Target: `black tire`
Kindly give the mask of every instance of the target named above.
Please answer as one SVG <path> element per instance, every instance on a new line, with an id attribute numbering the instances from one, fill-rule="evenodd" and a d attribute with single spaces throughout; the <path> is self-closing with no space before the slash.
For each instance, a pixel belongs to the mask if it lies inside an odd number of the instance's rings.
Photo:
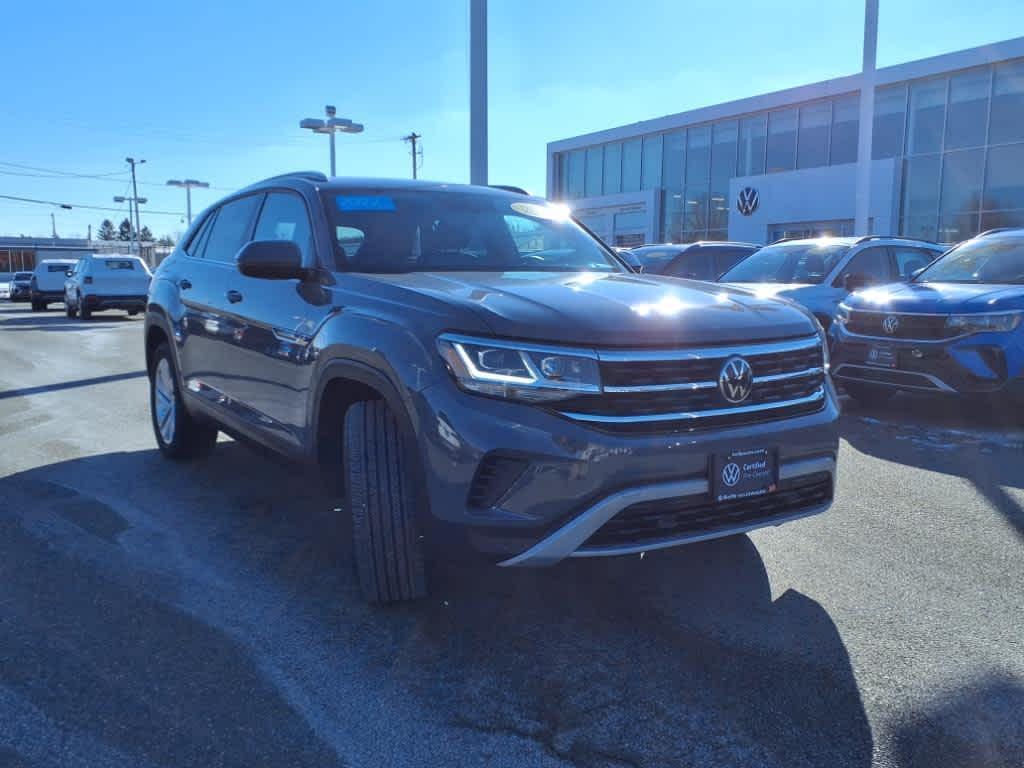
<path id="1" fill-rule="evenodd" d="M 174 460 L 189 460 L 208 455 L 216 443 L 218 431 L 215 426 L 197 421 L 187 412 L 181 397 L 177 374 L 168 344 L 162 343 L 155 350 L 149 375 L 151 420 L 158 447 L 163 455 Z M 169 398 L 162 394 L 158 379 L 165 382 L 170 390 Z M 169 383 L 163 375 L 169 376 Z M 158 399 L 161 404 L 158 408 Z"/>
<path id="2" fill-rule="evenodd" d="M 415 482 L 410 465 L 412 458 L 394 415 L 383 401 L 368 401 L 354 404 L 347 411 L 344 424 L 344 458 L 348 507 L 351 513 L 356 571 L 363 596 L 368 602 L 385 603 L 413 600 L 425 596 L 427 591 L 422 548 L 416 525 L 415 504 Z"/>
<path id="3" fill-rule="evenodd" d="M 136 309 L 137 310 L 128 310 L 127 313 L 129 317 L 133 317 L 138 315 L 141 311 Z"/>
<path id="4" fill-rule="evenodd" d="M 883 386 L 879 386 L 857 382 L 843 382 L 843 388 L 848 395 L 859 403 L 866 405 L 871 405 L 875 406 L 883 404 L 890 400 L 895 394 L 897 390 Z"/>
<path id="5" fill-rule="evenodd" d="M 66 316 L 69 318 L 77 318 L 79 311 L 77 304 L 73 304 L 69 301 L 65 301 Z"/>
<path id="6" fill-rule="evenodd" d="M 31 308 L 33 312 L 36 312 L 41 311 L 41 307 L 39 302 L 35 300 L 31 300 Z"/>
<path id="7" fill-rule="evenodd" d="M 81 318 L 84 321 L 91 320 L 92 312 L 90 308 L 87 308 L 79 299 L 79 306 L 78 310 Z"/>

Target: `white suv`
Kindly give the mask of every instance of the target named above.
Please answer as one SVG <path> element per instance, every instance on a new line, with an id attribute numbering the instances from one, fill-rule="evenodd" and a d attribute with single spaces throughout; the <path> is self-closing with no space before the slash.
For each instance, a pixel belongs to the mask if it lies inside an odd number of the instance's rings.
<path id="1" fill-rule="evenodd" d="M 110 256 L 91 254 L 82 258 L 69 273 L 64 284 L 64 298 L 67 316 L 74 317 L 80 315 L 83 320 L 88 319 L 94 311 L 113 309 L 126 310 L 129 315 L 135 315 L 145 309 L 151 274 L 145 263 L 137 256 L 115 255 Z"/>

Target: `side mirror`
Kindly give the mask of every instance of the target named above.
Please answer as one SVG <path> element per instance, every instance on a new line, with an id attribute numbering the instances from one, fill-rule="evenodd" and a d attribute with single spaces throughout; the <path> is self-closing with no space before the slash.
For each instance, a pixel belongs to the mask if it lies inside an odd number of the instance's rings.
<path id="1" fill-rule="evenodd" d="M 843 288 L 848 292 L 853 292 L 872 284 L 873 280 L 868 275 L 857 273 L 852 273 L 844 276 L 843 281 Z"/>
<path id="2" fill-rule="evenodd" d="M 250 277 L 274 280 L 303 279 L 305 275 L 305 270 L 302 265 L 302 254 L 297 244 L 291 241 L 281 240 L 269 240 L 265 241 L 252 241 L 243 246 L 236 258 L 238 270 L 242 274 Z"/>

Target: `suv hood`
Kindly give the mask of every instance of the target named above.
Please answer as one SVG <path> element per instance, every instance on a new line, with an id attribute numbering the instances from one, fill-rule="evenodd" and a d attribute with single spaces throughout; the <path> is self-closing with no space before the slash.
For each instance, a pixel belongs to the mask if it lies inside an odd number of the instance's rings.
<path id="1" fill-rule="evenodd" d="M 1024 285 L 941 283 L 909 283 L 883 286 L 855 293 L 844 301 L 849 307 L 858 309 L 890 310 L 896 312 L 944 313 L 970 313 L 1008 311 L 1024 309 Z"/>
<path id="2" fill-rule="evenodd" d="M 641 346 L 745 342 L 811 335 L 817 330 L 806 312 L 789 303 L 759 296 L 723 285 L 640 274 L 615 273 L 469 272 L 423 272 L 394 275 L 373 275 L 373 280 L 386 283 L 404 293 L 421 295 L 469 309 L 498 336 L 528 340 L 587 345 Z"/>

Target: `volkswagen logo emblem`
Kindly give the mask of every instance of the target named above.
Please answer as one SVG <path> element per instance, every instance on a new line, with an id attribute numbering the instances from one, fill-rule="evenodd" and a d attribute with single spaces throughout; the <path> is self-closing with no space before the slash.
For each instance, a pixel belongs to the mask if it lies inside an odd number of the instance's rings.
<path id="1" fill-rule="evenodd" d="M 728 402 L 736 404 L 742 402 L 748 398 L 753 386 L 753 372 L 748 362 L 740 357 L 730 357 L 721 368 L 718 378 L 718 386 L 722 395 Z"/>
<path id="2" fill-rule="evenodd" d="M 722 479 L 726 486 L 732 487 L 736 485 L 739 481 L 741 473 L 740 467 L 734 462 L 730 462 L 723 467 L 722 474 Z"/>
<path id="3" fill-rule="evenodd" d="M 757 210 L 759 202 L 759 196 L 757 190 L 751 187 L 746 187 L 739 191 L 737 202 L 737 208 L 738 212 L 745 216 L 750 216 Z"/>
<path id="4" fill-rule="evenodd" d="M 883 329 L 887 334 L 892 335 L 896 332 L 899 326 L 899 318 L 892 315 L 890 315 L 885 317 L 882 324 Z"/>

